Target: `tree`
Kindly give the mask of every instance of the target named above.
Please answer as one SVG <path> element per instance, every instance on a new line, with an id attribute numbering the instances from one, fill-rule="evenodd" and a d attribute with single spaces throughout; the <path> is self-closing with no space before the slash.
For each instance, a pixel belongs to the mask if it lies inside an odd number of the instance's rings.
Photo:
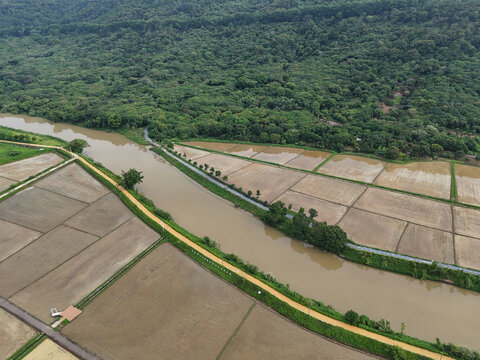
<path id="1" fill-rule="evenodd" d="M 394 160 L 398 158 L 400 154 L 398 147 L 394 146 L 389 146 L 386 152 L 386 156 L 389 160 L 390 159 Z"/>
<path id="2" fill-rule="evenodd" d="M 359 323 L 360 319 L 360 318 L 359 314 L 352 310 L 350 310 L 345 313 L 345 320 L 349 323 L 353 325 L 357 325 Z"/>
<path id="3" fill-rule="evenodd" d="M 82 139 L 74 139 L 67 144 L 67 148 L 76 153 L 80 153 L 82 152 L 84 148 L 89 147 L 89 146 L 88 142 Z"/>
<path id="4" fill-rule="evenodd" d="M 444 149 L 443 148 L 441 145 L 434 143 L 435 144 L 431 144 L 431 151 L 432 155 L 433 155 L 437 158 L 442 154 Z"/>
<path id="5" fill-rule="evenodd" d="M 260 190 L 258 188 L 256 191 L 256 194 L 257 200 L 261 194 Z"/>
<path id="6" fill-rule="evenodd" d="M 315 217 L 317 217 L 318 216 L 318 212 L 314 209 L 312 208 L 310 209 L 309 210 L 309 216 L 312 221 Z"/>
<path id="7" fill-rule="evenodd" d="M 223 176 L 222 180 L 225 182 L 229 181 L 228 180 L 228 176 L 226 175 L 224 176 Z"/>
<path id="8" fill-rule="evenodd" d="M 219 170 L 215 171 L 215 175 L 216 177 L 220 177 L 221 176 L 221 172 L 222 171 Z"/>
<path id="9" fill-rule="evenodd" d="M 127 189 L 133 189 L 136 184 L 143 182 L 143 178 L 142 172 L 132 168 L 127 171 L 128 172 L 122 171 L 121 177 L 122 175 L 122 178 L 121 185 Z"/>

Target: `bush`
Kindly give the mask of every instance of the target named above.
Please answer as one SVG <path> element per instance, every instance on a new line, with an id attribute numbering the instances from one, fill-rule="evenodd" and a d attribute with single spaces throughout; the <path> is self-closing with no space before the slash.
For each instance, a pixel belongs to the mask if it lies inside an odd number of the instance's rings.
<path id="1" fill-rule="evenodd" d="M 360 317 L 358 313 L 352 310 L 350 310 L 345 313 L 345 320 L 349 323 L 353 325 L 356 325 L 360 323 Z"/>

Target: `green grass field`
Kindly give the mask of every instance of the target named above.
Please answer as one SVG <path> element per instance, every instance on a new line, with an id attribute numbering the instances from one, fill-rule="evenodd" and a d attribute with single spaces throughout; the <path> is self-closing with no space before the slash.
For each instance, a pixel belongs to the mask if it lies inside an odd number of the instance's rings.
<path id="1" fill-rule="evenodd" d="M 20 160 L 51 151 L 49 149 L 39 150 L 41 149 L 28 148 L 11 144 L 0 143 L 0 165 L 6 164 L 12 162 Z"/>

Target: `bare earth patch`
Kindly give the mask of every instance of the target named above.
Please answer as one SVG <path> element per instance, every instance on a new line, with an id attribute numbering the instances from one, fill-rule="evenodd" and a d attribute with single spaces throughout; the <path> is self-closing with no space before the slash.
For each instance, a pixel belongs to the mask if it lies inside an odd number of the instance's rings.
<path id="1" fill-rule="evenodd" d="M 448 162 L 417 162 L 408 164 L 394 164 L 390 163 L 386 165 L 385 169 L 376 179 L 375 184 L 396 189 L 448 199 L 450 198 L 450 188 L 451 184 L 450 165 Z"/>
<path id="2" fill-rule="evenodd" d="M 292 190 L 333 202 L 348 206 L 352 205 L 365 189 L 365 186 L 358 184 L 322 176 L 308 175 L 290 189 Z"/>
<path id="3" fill-rule="evenodd" d="M 158 234 L 145 225 L 142 221 L 135 217 L 117 229 L 44 276 L 12 297 L 11 301 L 45 322 L 51 321 L 50 308 L 64 309 L 68 306 L 76 303 L 110 277 L 121 267 L 130 261 L 158 238 Z"/>
<path id="4" fill-rule="evenodd" d="M 280 164 L 284 164 L 289 161 L 296 157 L 300 154 L 306 150 L 296 148 L 278 147 L 270 147 L 262 152 L 252 157 L 252 159 L 255 159 Z"/>
<path id="5" fill-rule="evenodd" d="M 425 227 L 409 223 L 402 238 L 399 243 L 397 252 L 408 255 L 421 258 L 433 260 L 438 262 L 454 264 L 455 262 L 454 258 L 453 237 L 451 233 Z"/>
<path id="6" fill-rule="evenodd" d="M 436 201 L 384 190 L 372 188 L 368 188 L 366 191 L 355 204 L 355 207 L 376 213 L 396 218 L 414 223 L 431 227 L 447 231 L 452 231 L 452 215 L 450 205 Z"/>
<path id="7" fill-rule="evenodd" d="M 53 153 L 45 153 L 47 154 L 40 155 L 33 157 L 21 160 L 15 162 L 0 166 L 0 176 L 17 181 L 21 181 L 33 175 L 43 171 L 63 161 L 61 157 Z"/>
<path id="8" fill-rule="evenodd" d="M 376 357 L 370 356 L 333 342 L 316 335 L 302 328 L 260 305 L 256 305 L 226 348 L 220 359 L 236 360 L 251 359 L 265 359 L 288 360 L 292 359 L 307 360 L 357 360 L 376 359 Z"/>
<path id="9" fill-rule="evenodd" d="M 199 266 L 172 246 L 166 242 L 150 254 L 87 307 L 75 321 L 65 327 L 62 332 L 74 341 L 105 360 L 149 360 L 156 357 L 151 355 L 159 354 L 162 359 L 205 360 L 215 359 L 252 304 L 252 300 L 236 289 Z"/>
<path id="10" fill-rule="evenodd" d="M 34 187 L 30 187 L 1 202 L 0 203 L 0 219 L 15 223 L 38 231 L 45 232 L 60 224 L 86 206 L 87 204 L 46 190 Z"/>
<path id="11" fill-rule="evenodd" d="M 476 269 L 480 269 L 480 240 L 472 238 L 459 235 L 455 235 L 455 245 L 457 264 L 464 267 Z"/>
<path id="12" fill-rule="evenodd" d="M 461 202 L 477 205 L 480 205 L 480 168 L 472 166 L 457 164 L 455 164 L 455 169 L 458 199 Z"/>
<path id="13" fill-rule="evenodd" d="M 67 351 L 49 339 L 46 339 L 30 353 L 23 359 L 26 360 L 78 360 L 78 358 Z"/>
<path id="14" fill-rule="evenodd" d="M 312 208 L 318 211 L 318 217 L 314 220 L 320 221 L 324 221 L 332 225 L 336 224 L 340 220 L 347 210 L 347 207 L 310 196 L 289 190 L 283 194 L 273 202 L 282 201 L 287 206 L 292 203 L 292 210 L 297 212 L 302 206 L 305 210 L 305 212 L 308 216 L 308 210 Z"/>
<path id="15" fill-rule="evenodd" d="M 110 191 L 104 186 L 92 177 L 77 164 L 71 164 L 66 167 L 57 171 L 46 178 L 41 180 L 35 184 L 35 186 L 49 190 L 65 196 L 71 197 L 81 201 L 90 203 L 107 194 Z"/>
<path id="16" fill-rule="evenodd" d="M 217 170 L 220 170 L 222 174 L 221 176 L 228 175 L 238 170 L 246 167 L 252 164 L 252 162 L 236 158 L 230 156 L 215 154 L 211 154 L 202 158 L 200 164 L 208 164 L 210 168 L 213 167 Z"/>
<path id="17" fill-rule="evenodd" d="M 453 208 L 455 231 L 458 234 L 473 237 L 480 238 L 480 211 L 478 210 L 454 206 Z"/>
<path id="18" fill-rule="evenodd" d="M 261 192 L 260 199 L 265 200 L 269 202 L 275 199 L 297 182 L 305 176 L 305 174 L 291 170 L 284 169 L 273 166 L 258 163 L 254 163 L 249 166 L 240 170 L 229 176 L 229 182 L 246 191 L 250 190 L 254 195 L 258 188 Z"/>
<path id="19" fill-rule="evenodd" d="M 394 252 L 398 242 L 407 223 L 403 221 L 356 209 L 351 208 L 341 221 L 339 225 L 347 234 L 350 239 L 361 245 L 385 250 Z"/>
<path id="20" fill-rule="evenodd" d="M 344 155 L 335 155 L 321 167 L 317 171 L 317 172 L 336 176 L 349 179 L 371 183 L 379 173 L 383 170 L 384 166 L 383 162 L 375 159 L 371 159 L 358 156 Z"/>
<path id="21" fill-rule="evenodd" d="M 25 324 L 12 315 L 0 308 L 0 359 L 6 359 L 27 342 L 31 338 L 36 335 L 36 331 Z"/>
<path id="22" fill-rule="evenodd" d="M 15 224 L 0 220 L 0 262 L 2 261 L 33 241 L 41 235 L 41 233 Z"/>
<path id="23" fill-rule="evenodd" d="M 189 141 L 191 142 L 186 142 L 183 144 L 204 148 L 210 150 L 218 151 L 220 152 L 224 152 L 236 146 L 238 144 L 230 143 L 213 142 L 195 141 Z"/>
<path id="24" fill-rule="evenodd" d="M 29 285 L 73 256 L 78 253 L 98 239 L 97 237 L 71 228 L 60 225 L 31 243 L 7 259 L 0 263 L 0 293 L 2 297 L 8 298 L 25 287 Z"/>
<path id="25" fill-rule="evenodd" d="M 195 149 L 189 147 L 178 145 L 174 145 L 174 151 L 175 151 L 179 152 L 182 158 L 187 159 L 195 160 L 201 158 L 210 154 L 211 153 L 203 150 Z M 185 153 L 186 157 L 183 156 Z"/>
<path id="26" fill-rule="evenodd" d="M 309 170 L 311 171 L 323 161 L 331 155 L 331 153 L 321 151 L 317 151 L 307 150 L 295 158 L 284 164 L 287 166 L 300 169 Z"/>
<path id="27" fill-rule="evenodd" d="M 80 212 L 68 220 L 65 225 L 99 236 L 103 236 L 133 217 L 133 213 L 127 208 L 115 194 L 109 192 L 109 194 L 96 201 Z"/>
<path id="28" fill-rule="evenodd" d="M 225 151 L 227 152 L 235 155 L 247 157 L 251 157 L 267 149 L 267 146 L 259 145 L 239 144 L 234 147 L 227 150 Z"/>

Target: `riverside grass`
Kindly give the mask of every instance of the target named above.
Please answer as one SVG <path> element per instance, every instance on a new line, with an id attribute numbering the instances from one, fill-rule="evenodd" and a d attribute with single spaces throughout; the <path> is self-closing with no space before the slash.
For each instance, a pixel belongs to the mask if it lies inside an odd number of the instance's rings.
<path id="1" fill-rule="evenodd" d="M 319 321 L 295 309 L 263 290 L 261 295 L 258 294 L 259 288 L 247 280 L 233 273 L 223 271 L 222 266 L 218 267 L 196 255 L 190 247 L 168 232 L 164 232 L 162 227 L 144 214 L 116 187 L 82 163 L 78 162 L 87 171 L 111 190 L 142 220 L 162 235 L 165 240 L 170 242 L 196 261 L 218 276 L 233 284 L 250 295 L 258 299 L 289 319 L 317 333 L 331 338 L 350 346 L 392 359 L 398 358 L 407 360 L 422 359 L 426 358 L 377 341 Z M 344 321 L 343 315 L 317 301 L 310 300 L 297 293 L 270 277 L 268 282 L 262 277 L 263 273 L 257 271 L 255 267 L 245 263 L 233 254 L 225 254 L 215 247 L 208 246 L 198 237 L 190 233 L 172 221 L 164 220 L 170 226 L 200 246 L 227 262 L 249 273 L 290 298 L 312 309 L 339 320 Z M 365 329 L 417 346 L 436 352 L 438 351 L 434 344 L 404 335 L 381 332 L 375 329 L 365 327 Z M 137 199 L 144 196 L 131 192 Z M 153 210 L 151 204 L 144 204 L 149 210 Z"/>

